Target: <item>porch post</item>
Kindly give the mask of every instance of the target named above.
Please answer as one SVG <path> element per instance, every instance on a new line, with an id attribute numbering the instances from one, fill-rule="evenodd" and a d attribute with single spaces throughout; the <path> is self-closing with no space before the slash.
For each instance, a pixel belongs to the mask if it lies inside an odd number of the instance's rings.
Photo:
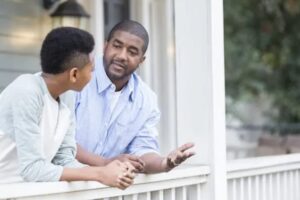
<path id="1" fill-rule="evenodd" d="M 188 162 L 195 164 L 201 164 L 210 165 L 211 173 L 206 189 L 204 199 L 215 200 L 227 200 L 226 175 L 226 151 L 225 128 L 225 102 L 224 79 L 224 57 L 223 34 L 223 0 L 174 0 L 175 20 L 176 65 L 177 103 L 177 129 L 178 131 L 177 140 L 179 144 L 189 141 L 193 141 L 196 145 L 196 151 L 197 155 Z"/>
<path id="2" fill-rule="evenodd" d="M 103 4 L 104 4 L 103 0 L 79 0 L 78 2 L 85 7 L 91 16 L 89 22 L 89 27 L 88 31 L 90 31 L 93 35 L 95 39 L 95 49 L 94 51 L 97 56 L 101 56 L 103 53 L 104 39 L 105 41 L 104 34 L 104 8 Z"/>

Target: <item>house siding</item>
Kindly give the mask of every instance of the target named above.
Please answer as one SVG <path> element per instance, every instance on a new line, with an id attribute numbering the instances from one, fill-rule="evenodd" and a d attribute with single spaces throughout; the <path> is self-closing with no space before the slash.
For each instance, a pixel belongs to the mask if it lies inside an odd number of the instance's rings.
<path id="1" fill-rule="evenodd" d="M 0 92 L 14 79 L 21 74 L 26 73 L 33 73 L 39 71 L 40 67 L 39 56 L 40 47 L 44 36 L 50 29 L 51 25 L 50 17 L 48 15 L 47 11 L 44 10 L 42 6 L 42 1 L 38 0 L 1 0 L 0 3 L 0 72 Z"/>

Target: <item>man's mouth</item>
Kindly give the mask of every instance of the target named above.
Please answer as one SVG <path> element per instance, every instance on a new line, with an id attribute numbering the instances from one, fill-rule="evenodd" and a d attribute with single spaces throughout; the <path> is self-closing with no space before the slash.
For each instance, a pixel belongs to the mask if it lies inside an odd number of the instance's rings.
<path id="1" fill-rule="evenodd" d="M 115 61 L 114 61 L 111 63 L 113 67 L 114 68 L 118 70 L 125 70 L 126 68 L 127 67 L 123 64 L 119 62 Z"/>

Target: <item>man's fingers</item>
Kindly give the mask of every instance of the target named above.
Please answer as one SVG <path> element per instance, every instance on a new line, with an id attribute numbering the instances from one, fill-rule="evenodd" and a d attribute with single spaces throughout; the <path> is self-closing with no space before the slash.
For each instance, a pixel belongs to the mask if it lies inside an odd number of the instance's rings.
<path id="1" fill-rule="evenodd" d="M 145 162 L 143 160 L 136 156 L 132 155 L 131 154 L 128 158 L 130 161 L 137 162 L 144 167 L 145 166 Z"/>
<path id="2" fill-rule="evenodd" d="M 184 158 L 186 159 L 196 154 L 195 152 L 184 152 L 183 155 Z"/>
<path id="3" fill-rule="evenodd" d="M 130 161 L 130 166 L 132 166 L 128 168 L 128 170 L 138 172 L 142 171 L 144 168 L 143 164 L 142 166 L 141 163 L 134 161 Z"/>
<path id="4" fill-rule="evenodd" d="M 183 152 L 193 147 L 194 145 L 194 143 L 187 143 L 183 145 L 178 148 L 179 151 Z"/>
<path id="5" fill-rule="evenodd" d="M 183 160 L 184 154 L 182 152 L 178 151 L 176 154 L 175 159 L 174 157 L 174 162 L 178 164 L 181 163 L 182 158 Z"/>

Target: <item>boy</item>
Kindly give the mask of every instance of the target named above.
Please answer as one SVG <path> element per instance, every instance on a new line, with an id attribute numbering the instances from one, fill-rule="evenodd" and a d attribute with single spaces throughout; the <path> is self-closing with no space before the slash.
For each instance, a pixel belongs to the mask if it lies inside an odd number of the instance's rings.
<path id="1" fill-rule="evenodd" d="M 42 72 L 36 75 L 29 74 L 22 75 L 15 80 L 4 90 L 0 96 L 0 182 L 6 183 L 10 182 L 27 181 L 60 181 L 93 180 L 124 189 L 132 184 L 134 176 L 132 172 L 132 166 L 128 163 L 116 162 L 103 167 L 92 167 L 83 165 L 75 159 L 76 151 L 76 144 L 74 138 L 74 117 L 73 108 L 74 102 L 71 90 L 80 91 L 88 83 L 91 78 L 91 73 L 94 68 L 93 60 L 91 53 L 94 47 L 94 38 L 87 32 L 79 29 L 68 27 L 54 29 L 48 34 L 43 42 L 40 55 L 41 60 Z"/>

